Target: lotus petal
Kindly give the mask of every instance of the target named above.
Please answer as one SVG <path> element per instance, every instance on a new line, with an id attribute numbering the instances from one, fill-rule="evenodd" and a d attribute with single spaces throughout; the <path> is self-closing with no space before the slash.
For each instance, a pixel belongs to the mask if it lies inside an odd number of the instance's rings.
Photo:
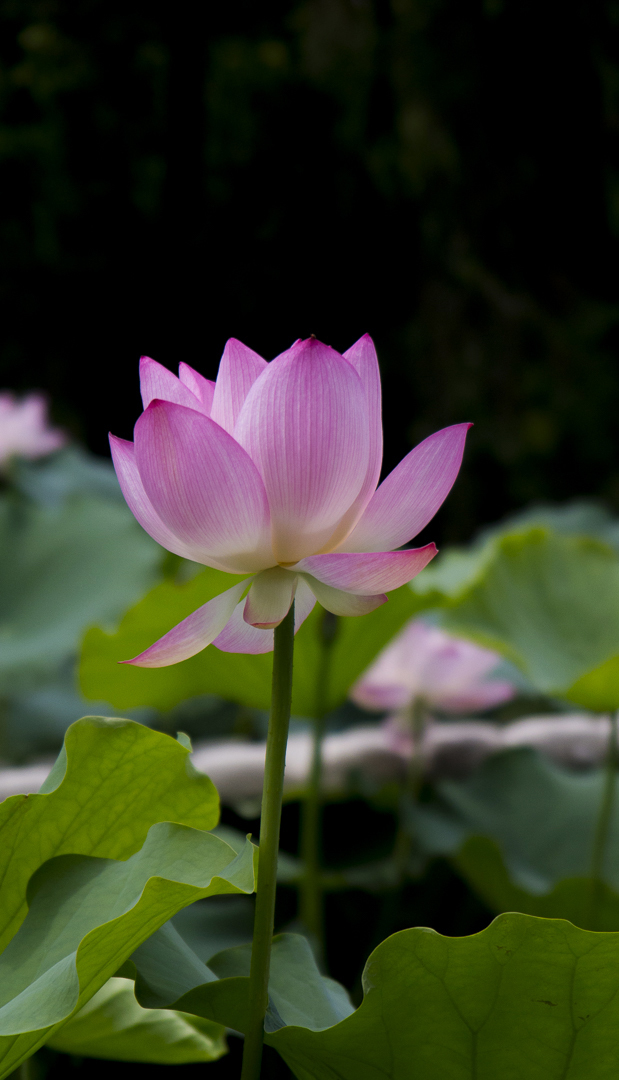
<path id="1" fill-rule="evenodd" d="M 143 356 L 140 360 L 140 381 L 141 393 L 144 409 L 155 399 L 159 399 L 176 403 L 208 415 L 206 408 L 201 399 L 186 385 L 165 367 L 149 357 Z"/>
<path id="2" fill-rule="evenodd" d="M 228 433 L 204 415 L 174 403 L 154 400 L 140 418 L 135 426 L 135 450 L 137 464 L 145 491 L 156 512 L 169 529 L 186 544 L 193 545 L 202 552 L 199 561 L 210 564 L 215 560 L 231 572 L 255 572 L 274 564 L 270 546 L 269 512 L 266 496 L 260 475 L 249 457 Z"/>
<path id="3" fill-rule="evenodd" d="M 307 574 L 329 586 L 349 592 L 364 595 L 374 595 L 397 588 L 409 581 L 425 567 L 437 553 L 437 547 L 432 543 L 421 548 L 379 553 L 333 553 L 307 557 L 292 567 L 297 572 Z"/>
<path id="4" fill-rule="evenodd" d="M 277 562 L 286 565 L 322 548 L 328 541 L 343 516 L 358 496 L 367 474 L 370 441 L 365 390 L 360 378 L 352 365 L 332 349 L 311 338 L 296 346 L 271 363 L 253 384 L 239 415 L 234 434 L 255 463 L 264 481 L 271 511 L 273 551 Z"/>
<path id="5" fill-rule="evenodd" d="M 201 401 L 206 415 L 210 415 L 211 411 L 215 387 L 215 382 L 204 377 L 185 362 L 179 363 L 179 380 L 183 384 Z"/>
<path id="6" fill-rule="evenodd" d="M 471 425 L 464 423 L 445 428 L 428 437 L 408 454 L 376 490 L 355 528 L 339 549 L 344 552 L 377 552 L 397 548 L 411 540 L 431 520 L 447 496 L 458 474 L 462 459 L 467 431 Z"/>
<path id="7" fill-rule="evenodd" d="M 176 536 L 158 515 L 147 496 L 137 467 L 134 444 L 110 434 L 109 438 L 113 461 L 120 486 L 129 508 L 138 522 L 151 537 L 164 548 L 184 558 L 197 562 L 203 562 L 203 552 L 199 545 L 187 543 Z M 225 566 L 212 559 L 208 564 L 216 568 L 226 570 Z"/>
<path id="8" fill-rule="evenodd" d="M 213 642 L 214 646 L 226 652 L 259 654 L 273 651 L 274 634 L 272 630 L 260 630 L 244 621 L 245 600 L 237 605 L 231 618 L 226 625 L 224 629 Z M 316 598 L 305 581 L 299 577 L 295 597 L 295 634 L 316 605 Z"/>
<path id="9" fill-rule="evenodd" d="M 332 587 L 309 575 L 304 575 L 305 580 L 316 598 L 325 609 L 336 615 L 343 616 L 359 616 L 369 613 L 386 602 L 388 598 L 386 595 L 361 595 L 343 591 Z"/>
<path id="10" fill-rule="evenodd" d="M 211 413 L 212 419 L 230 433 L 232 433 L 243 404 L 251 387 L 258 377 L 267 367 L 267 362 L 255 352 L 232 337 L 226 344 L 218 371 Z"/>
<path id="11" fill-rule="evenodd" d="M 287 615 L 293 600 L 298 579 L 296 575 L 280 567 L 274 567 L 263 571 L 255 578 L 245 603 L 244 620 L 253 626 L 262 629 L 271 629 L 278 625 Z"/>
<path id="12" fill-rule="evenodd" d="M 421 619 L 416 619 L 409 622 L 403 629 L 382 651 L 351 691 L 351 697 L 359 704 L 369 708 L 389 710 L 406 708 L 419 698 L 429 706 L 447 713 L 466 713 L 488 708 L 514 697 L 517 688 L 510 681 L 491 678 L 502 658 L 497 653 L 453 636 Z"/>
<path id="13" fill-rule="evenodd" d="M 230 618 L 250 579 L 246 579 L 207 602 L 183 620 L 146 650 L 131 660 L 120 662 L 141 667 L 157 668 L 173 665 L 186 659 L 201 651 L 216 638 Z"/>
<path id="14" fill-rule="evenodd" d="M 375 491 L 380 476 L 383 452 L 382 405 L 380 373 L 376 351 L 372 339 L 366 334 L 353 345 L 344 355 L 359 373 L 365 391 L 369 422 L 369 455 L 366 476 L 358 496 L 350 508 L 343 517 L 327 545 L 329 550 L 337 548 L 354 527 Z"/>

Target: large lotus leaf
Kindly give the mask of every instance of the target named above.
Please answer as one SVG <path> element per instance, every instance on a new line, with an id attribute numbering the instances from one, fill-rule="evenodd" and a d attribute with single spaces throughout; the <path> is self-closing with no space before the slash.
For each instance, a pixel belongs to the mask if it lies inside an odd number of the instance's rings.
<path id="1" fill-rule="evenodd" d="M 427 853 L 455 855 L 470 836 L 486 836 L 498 844 L 511 880 L 520 888 L 538 897 L 550 891 L 561 879 L 587 876 L 590 870 L 594 837 L 604 788 L 604 777 L 601 769 L 577 773 L 566 770 L 530 748 L 516 748 L 494 755 L 466 779 L 439 782 L 435 786 L 436 798 L 410 811 L 412 828 Z M 610 887 L 619 890 L 619 781 L 609 823 L 603 877 Z"/>
<path id="2" fill-rule="evenodd" d="M 78 1013 L 61 1028 L 46 1044 L 52 1048 L 65 1053 L 86 1057 L 159 1064 L 178 1064 L 213 1061 L 226 1052 L 224 1029 L 211 1021 L 174 1011 L 143 1009 L 135 999 L 133 982 L 123 978 L 111 978 Z"/>
<path id="3" fill-rule="evenodd" d="M 27 917 L 0 957 L 0 1077 L 5 1076 L 43 1044 L 114 975 L 138 945 L 185 905 L 204 897 L 226 893 L 252 893 L 255 881 L 254 848 L 249 842 L 239 855 L 215 835 L 168 822 L 152 825 L 142 849 L 124 861 L 69 855 L 58 856 L 41 866 L 29 883 Z"/>
<path id="4" fill-rule="evenodd" d="M 75 496 L 56 506 L 36 505 L 5 495 L 0 501 L 0 671 L 0 690 L 4 695 L 18 692 L 52 675 L 60 664 L 75 652 L 85 627 L 92 623 L 111 623 L 153 583 L 161 561 L 162 550 L 143 532 L 125 506 L 105 497 Z"/>
<path id="5" fill-rule="evenodd" d="M 67 731 L 63 750 L 40 794 L 12 796 L 0 805 L 0 950 L 14 934 L 26 915 L 26 890 L 29 879 L 41 864 L 56 855 L 77 854 L 124 860 L 142 846 L 150 826 L 159 821 L 170 820 L 202 829 L 210 829 L 217 823 L 219 808 L 217 792 L 209 779 L 192 768 L 188 749 L 174 739 L 130 721 L 88 717 L 76 722 Z"/>
<path id="6" fill-rule="evenodd" d="M 619 1057 L 619 934 L 585 932 L 561 920 L 541 920 L 517 913 L 499 916 L 485 931 L 469 937 L 447 938 L 425 928 L 401 931 L 386 940 L 370 955 L 364 974 L 364 1001 L 356 1011 L 326 1025 L 330 1012 L 313 1008 L 314 990 L 308 978 L 305 997 L 302 992 L 309 968 L 299 955 L 274 952 L 274 967 L 282 968 L 270 984 L 271 1009 L 264 1040 L 276 1048 L 300 1080 L 451 1080 L 616 1080 Z M 181 1000 L 185 1007 L 243 1030 L 247 978 L 234 972 L 248 969 L 242 950 L 231 950 L 210 962 L 222 978 L 191 990 Z M 275 999 L 274 989 L 277 978 L 287 992 Z M 283 972 L 289 962 L 291 969 L 287 984 Z M 297 1013 L 294 1001 L 302 1002 Z"/>
<path id="7" fill-rule="evenodd" d="M 405 930 L 388 938 L 369 958 L 364 974 L 364 1001 L 355 1014 L 328 1030 L 314 1032 L 291 1026 L 267 1036 L 267 1042 L 276 1047 L 300 1080 L 378 1080 L 379 1076 L 396 1080 L 472 1080 L 612 1080 L 616 1077 L 619 1058 L 619 935 L 587 933 L 559 920 L 540 920 L 517 914 L 503 915 L 479 935 L 448 939 L 428 929 Z"/>
<path id="8" fill-rule="evenodd" d="M 446 609 L 442 617 L 445 628 L 497 649 L 522 669 L 534 686 L 545 694 L 567 698 L 582 706 L 602 711 L 619 707 L 619 559 L 611 547 L 595 539 L 551 533 L 548 529 L 536 528 L 496 537 L 471 555 L 456 553 L 413 583 L 415 591 L 442 590 Z"/>
<path id="9" fill-rule="evenodd" d="M 268 708 L 270 702 L 272 653 L 257 655 L 224 653 L 212 646 L 180 664 L 158 669 L 119 666 L 118 661 L 133 657 L 198 607 L 242 578 L 207 568 L 191 581 L 181 584 L 167 581 L 159 585 L 125 614 L 116 634 L 95 627 L 87 633 L 83 645 L 80 667 L 81 688 L 87 698 L 108 700 L 117 708 L 148 706 L 167 709 L 190 697 L 209 692 L 251 707 Z M 390 594 L 389 601 L 374 612 L 361 618 L 341 618 L 334 645 L 327 707 L 334 708 L 343 702 L 351 685 L 376 654 L 410 617 L 435 603 L 434 594 L 416 597 L 406 586 Z M 314 716 L 319 708 L 320 633 L 322 610 L 318 605 L 296 635 L 292 711 L 299 715 Z"/>
<path id="10" fill-rule="evenodd" d="M 619 931 L 619 893 L 603 882 L 593 880 L 589 877 L 571 877 L 560 881 L 544 894 L 532 893 L 515 883 L 510 876 L 498 845 L 486 837 L 471 837 L 466 841 L 454 860 L 459 871 L 490 909 L 495 912 L 516 911 L 541 917 L 566 919 L 583 929 L 594 930 Z"/>

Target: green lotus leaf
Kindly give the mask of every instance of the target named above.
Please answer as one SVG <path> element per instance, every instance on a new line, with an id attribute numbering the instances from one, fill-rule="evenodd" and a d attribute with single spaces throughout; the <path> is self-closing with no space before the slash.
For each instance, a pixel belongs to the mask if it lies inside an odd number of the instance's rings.
<path id="1" fill-rule="evenodd" d="M 28 914 L 0 957 L 0 1079 L 57 1033 L 119 969 L 142 942 L 185 906 L 201 898 L 229 893 L 252 893 L 255 881 L 254 856 L 256 850 L 249 841 L 239 855 L 215 835 L 166 821 L 152 826 L 141 849 L 124 861 L 65 854 L 49 860 L 33 875 L 28 888 Z"/>
<path id="2" fill-rule="evenodd" d="M 299 1080 L 448 1080 L 615 1080 L 619 1058 L 619 934 L 586 932 L 564 921 L 511 913 L 499 916 L 485 931 L 468 937 L 448 938 L 426 928 L 406 930 L 389 937 L 370 955 L 363 977 L 364 1001 L 353 1013 L 342 988 L 318 975 L 307 945 L 305 953 L 295 934 L 276 937 L 264 1040 L 277 1049 Z M 184 982 L 189 990 L 171 1005 L 243 1030 L 246 1020 L 249 949 L 230 949 L 209 960 L 209 968 L 220 977 L 195 986 L 200 971 L 170 945 L 168 962 L 175 965 L 172 977 L 153 961 L 166 950 L 152 938 L 134 956 L 138 1000 L 159 1007 Z"/>
<path id="3" fill-rule="evenodd" d="M 147 940 L 131 957 L 138 1001 L 148 1008 L 170 1007 L 209 1018 L 240 1031 L 246 1030 L 248 999 L 248 980 L 251 958 L 251 944 L 226 949 L 209 958 L 208 967 L 201 963 L 172 926 L 165 926 Z M 274 1031 L 287 1024 L 301 1024 L 315 1030 L 329 1027 L 353 1012 L 346 990 L 336 981 L 320 974 L 307 940 L 299 934 L 277 934 L 273 940 L 269 986 L 269 1007 L 265 1023 L 266 1031 Z"/>
<path id="4" fill-rule="evenodd" d="M 18 693 L 56 675 L 59 665 L 74 655 L 85 628 L 95 622 L 107 623 L 117 619 L 130 602 L 136 601 L 157 579 L 163 550 L 140 529 L 125 505 L 114 498 L 76 495 L 58 505 L 46 506 L 24 501 L 20 503 L 8 496 L 0 497 L 0 589 L 2 612 L 0 619 L 0 692 L 4 695 Z"/>
<path id="5" fill-rule="evenodd" d="M 600 931 L 619 931 L 619 892 L 603 882 L 593 880 L 589 877 L 570 877 L 558 881 L 545 893 L 531 893 L 513 881 L 505 864 L 500 847 L 487 837 L 469 837 L 454 860 L 455 865 L 474 891 L 480 896 L 491 910 L 497 912 L 516 911 L 541 917 L 566 919 L 584 929 Z"/>
<path id="6" fill-rule="evenodd" d="M 135 999 L 133 981 L 113 977 L 98 991 L 90 1001 L 49 1040 L 47 1045 L 60 1052 L 85 1057 L 158 1064 L 178 1064 L 213 1061 L 226 1052 L 224 1029 L 211 1021 L 174 1011 L 142 1009 Z"/>
<path id="7" fill-rule="evenodd" d="M 551 696 L 566 698 L 584 707 L 602 711 L 619 708 L 619 558 L 615 550 L 598 539 L 550 532 L 548 528 L 537 527 L 492 537 L 484 546 L 469 553 L 453 552 L 435 566 L 430 566 L 411 585 L 420 596 L 441 593 L 445 607 L 441 621 L 445 628 L 499 651 L 520 668 L 538 691 Z"/>
<path id="8" fill-rule="evenodd" d="M 610 1080 L 616 1076 L 619 1057 L 619 935 L 586 932 L 559 920 L 540 920 L 525 915 L 511 914 L 499 916 L 485 931 L 469 937 L 447 938 L 425 928 L 402 931 L 383 942 L 369 958 L 364 974 L 364 1002 L 353 1015 L 325 1031 L 312 1031 L 299 1027 L 286 1027 L 267 1036 L 300 1080 L 379 1080 L 409 1080 L 416 1075 L 424 1080 L 572 1080 Z"/>
<path id="9" fill-rule="evenodd" d="M 498 846 L 508 874 L 515 885 L 535 897 L 548 893 L 565 878 L 585 878 L 589 874 L 597 822 L 604 789 L 604 775 L 601 769 L 573 772 L 561 767 L 530 748 L 514 748 L 492 756 L 466 779 L 438 782 L 433 800 L 411 809 L 411 828 L 428 854 L 457 855 L 468 838 L 486 836 Z M 603 870 L 604 881 L 613 889 L 619 891 L 619 783 L 616 779 L 616 796 L 610 816 Z"/>
<path id="10" fill-rule="evenodd" d="M 87 717 L 76 722 L 67 730 L 63 749 L 40 794 L 12 796 L 0 804 L 0 950 L 4 948 L 27 914 L 26 891 L 29 880 L 38 867 L 53 857 L 66 854 L 125 860 L 141 847 L 152 824 L 167 819 L 201 829 L 210 829 L 218 822 L 219 806 L 217 792 L 209 779 L 192 768 L 187 748 L 166 735 L 151 730 L 132 721 Z"/>

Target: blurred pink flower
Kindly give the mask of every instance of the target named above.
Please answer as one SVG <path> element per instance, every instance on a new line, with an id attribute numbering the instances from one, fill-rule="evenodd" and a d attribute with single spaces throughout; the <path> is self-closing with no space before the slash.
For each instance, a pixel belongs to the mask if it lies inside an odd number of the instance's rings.
<path id="1" fill-rule="evenodd" d="M 31 393 L 18 401 L 12 392 L 2 392 L 0 396 L 0 467 L 5 465 L 12 457 L 35 459 L 46 455 L 61 447 L 66 441 L 66 436 L 61 430 L 50 427 L 47 415 L 47 402 L 41 394 Z"/>
<path id="2" fill-rule="evenodd" d="M 468 424 L 459 424 L 435 433 L 413 449 L 377 489 L 382 459 L 381 378 L 373 342 L 366 334 L 344 356 L 313 338 L 298 342 L 270 363 L 233 338 L 226 344 L 215 384 L 181 362 L 178 377 L 148 357 L 141 360 L 141 390 L 145 410 L 136 423 L 133 443 L 111 436 L 112 455 L 121 487 L 134 516 L 156 541 L 182 557 L 235 574 L 251 575 L 197 610 L 130 663 L 150 667 L 167 666 L 193 655 L 212 642 L 223 651 L 259 653 L 273 649 L 273 629 L 286 616 L 294 598 L 297 629 L 317 601 L 337 615 L 361 615 L 386 602 L 385 593 L 411 580 L 437 552 L 433 543 L 419 549 L 395 550 L 415 536 L 436 513 L 454 482 L 460 466 Z"/>
<path id="3" fill-rule="evenodd" d="M 368 709 L 401 711 L 409 709 L 416 700 L 422 701 L 427 708 L 455 714 L 488 709 L 512 698 L 517 691 L 510 681 L 487 678 L 502 658 L 496 653 L 455 637 L 418 619 L 411 621 L 381 653 L 352 689 L 351 696 L 356 703 Z"/>

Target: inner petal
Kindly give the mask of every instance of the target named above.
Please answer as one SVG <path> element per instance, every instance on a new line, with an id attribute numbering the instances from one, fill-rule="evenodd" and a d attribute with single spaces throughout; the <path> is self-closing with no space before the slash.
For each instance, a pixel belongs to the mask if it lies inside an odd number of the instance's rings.
<path id="1" fill-rule="evenodd" d="M 366 398 L 361 379 L 351 364 L 335 351 L 311 338 L 278 358 L 257 378 L 248 394 L 235 427 L 234 436 L 247 451 L 263 477 L 271 511 L 273 552 L 279 564 L 293 564 L 305 555 L 320 551 L 332 535 L 337 524 L 358 496 L 367 472 L 369 453 L 369 422 Z"/>
<path id="2" fill-rule="evenodd" d="M 263 571 L 255 578 L 246 601 L 243 616 L 246 623 L 261 629 L 270 629 L 278 625 L 288 613 L 294 597 L 298 579 L 297 575 L 280 567 L 274 567 Z"/>

